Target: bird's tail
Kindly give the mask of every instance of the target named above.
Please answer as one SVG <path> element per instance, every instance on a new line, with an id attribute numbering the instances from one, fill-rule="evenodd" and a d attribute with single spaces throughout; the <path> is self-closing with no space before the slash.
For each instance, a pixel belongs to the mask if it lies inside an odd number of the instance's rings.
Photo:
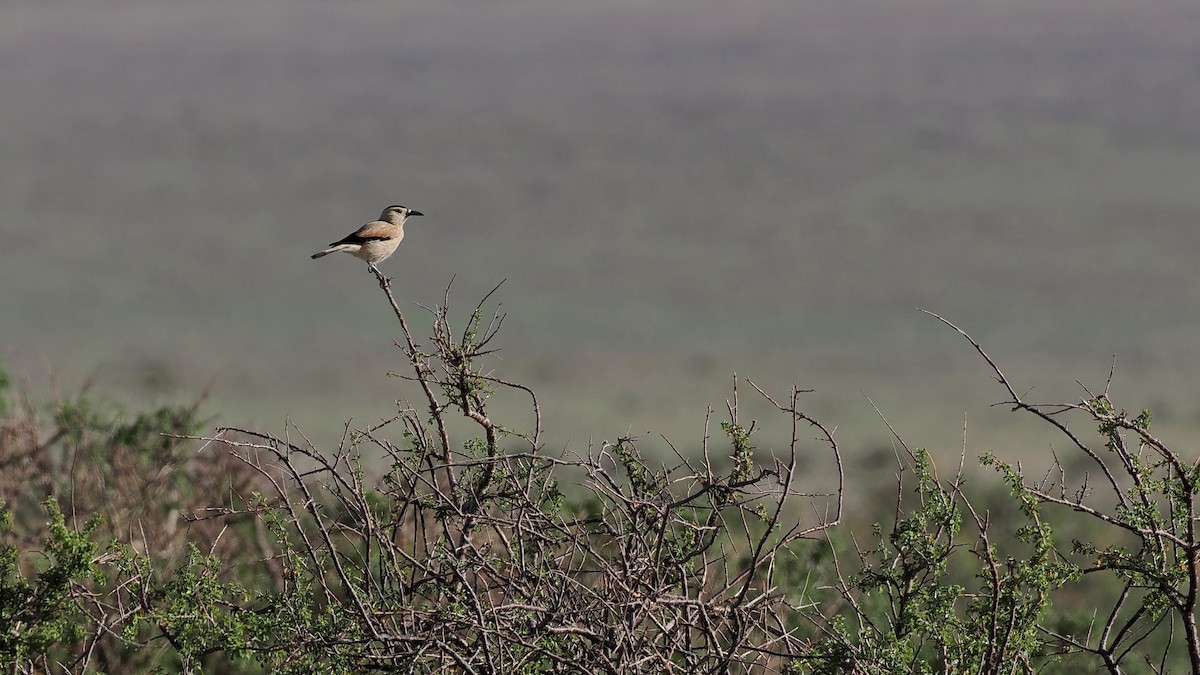
<path id="1" fill-rule="evenodd" d="M 361 247 L 360 245 L 351 243 L 334 243 L 324 250 L 312 255 L 313 260 L 335 252 L 344 251 L 352 253 L 357 252 Z"/>

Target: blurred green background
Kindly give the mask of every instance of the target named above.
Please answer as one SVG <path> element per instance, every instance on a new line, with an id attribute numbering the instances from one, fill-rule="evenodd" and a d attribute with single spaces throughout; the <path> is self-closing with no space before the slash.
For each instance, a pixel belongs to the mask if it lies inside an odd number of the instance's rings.
<path id="1" fill-rule="evenodd" d="M 385 372 L 404 368 L 393 316 L 362 263 L 344 255 L 311 262 L 307 256 L 398 202 L 423 211 L 397 254 L 382 265 L 422 335 L 429 323 L 415 303 L 438 304 L 449 279 L 460 316 L 500 280 L 505 323 L 496 373 L 540 392 L 550 446 L 573 448 L 631 433 L 694 450 L 708 404 L 722 410 L 735 372 L 784 397 L 791 383 L 816 390 L 802 398 L 806 409 L 837 429 L 855 470 L 890 467 L 889 434 L 863 395 L 871 397 L 908 441 L 953 458 L 965 442 L 969 457 L 989 448 L 1036 462 L 1056 446 L 1033 425 L 989 405 L 1003 397 L 984 364 L 958 336 L 913 308 L 927 308 L 953 319 L 985 345 L 1017 387 L 1039 400 L 1076 400 L 1082 383 L 1101 388 L 1115 354 L 1117 405 L 1154 408 L 1156 429 L 1182 446 L 1200 427 L 1195 375 L 1200 359 L 1200 41 L 1200 6 L 1189 0 L 1132 3 L 1113 0 L 742 0 L 612 0 L 191 2 L 17 0 L 0 10 L 0 362 L 34 391 L 74 391 L 90 375 L 125 402 L 178 401 L 211 390 L 210 410 L 221 422 L 279 431 L 288 417 L 317 443 L 334 444 L 345 420 L 370 425 L 416 392 Z M 526 423 L 521 398 L 496 401 L 511 426 Z M 745 416 L 767 419 L 767 407 L 741 388 Z M 790 431 L 774 420 L 761 443 L 780 443 Z"/>

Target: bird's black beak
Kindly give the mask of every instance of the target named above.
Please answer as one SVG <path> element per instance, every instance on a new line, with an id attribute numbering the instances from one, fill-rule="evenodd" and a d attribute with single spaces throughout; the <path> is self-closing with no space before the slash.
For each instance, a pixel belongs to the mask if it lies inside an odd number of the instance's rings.
<path id="1" fill-rule="evenodd" d="M 425 215 L 421 212 L 413 210 L 409 210 L 407 214 L 409 216 L 422 216 Z"/>

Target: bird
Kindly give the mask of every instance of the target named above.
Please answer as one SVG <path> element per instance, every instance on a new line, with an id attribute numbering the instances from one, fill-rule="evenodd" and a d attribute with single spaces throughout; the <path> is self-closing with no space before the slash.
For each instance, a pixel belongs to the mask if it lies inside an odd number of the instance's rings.
<path id="1" fill-rule="evenodd" d="M 377 264 L 392 255 L 404 237 L 404 224 L 408 217 L 425 215 L 423 213 L 400 205 L 392 205 L 384 209 L 379 218 L 366 224 L 340 240 L 333 242 L 325 249 L 312 255 L 313 260 L 338 251 L 346 252 L 366 262 L 370 271 L 378 274 Z"/>

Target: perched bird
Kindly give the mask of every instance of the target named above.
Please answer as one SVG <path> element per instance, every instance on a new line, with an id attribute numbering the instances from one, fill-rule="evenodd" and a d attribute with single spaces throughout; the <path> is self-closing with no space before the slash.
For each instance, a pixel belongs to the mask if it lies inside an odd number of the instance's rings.
<path id="1" fill-rule="evenodd" d="M 425 214 L 400 205 L 393 205 L 386 208 L 377 220 L 364 225 L 351 234 L 338 241 L 331 243 L 328 248 L 310 256 L 316 259 L 335 252 L 343 251 L 367 262 L 368 268 L 372 271 L 377 272 L 376 264 L 389 257 L 396 249 L 404 236 L 404 223 L 409 216 L 421 216 Z"/>

